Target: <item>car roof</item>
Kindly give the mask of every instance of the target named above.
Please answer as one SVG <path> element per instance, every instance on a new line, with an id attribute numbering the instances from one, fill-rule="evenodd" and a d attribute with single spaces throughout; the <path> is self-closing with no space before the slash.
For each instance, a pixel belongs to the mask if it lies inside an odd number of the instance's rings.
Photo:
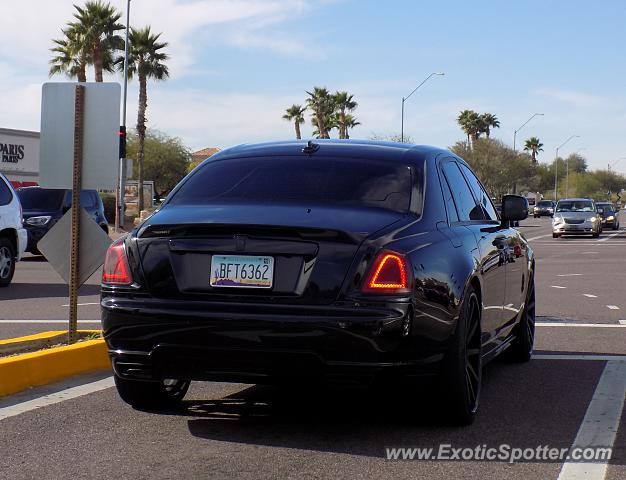
<path id="1" fill-rule="evenodd" d="M 563 198 L 565 199 L 560 199 L 559 202 L 564 201 L 593 201 L 593 199 L 589 198 Z"/>
<path id="2" fill-rule="evenodd" d="M 365 158 L 377 158 L 382 156 L 391 161 L 405 161 L 409 158 L 422 158 L 426 156 L 431 156 L 443 153 L 457 157 L 451 152 L 445 149 L 424 145 L 417 145 L 406 143 L 384 141 L 358 140 L 315 139 L 310 141 L 304 140 L 277 141 L 253 144 L 244 144 L 225 149 L 209 158 L 214 159 L 233 157 L 284 155 L 304 155 L 302 150 L 310 143 L 320 147 L 311 156 L 336 156 L 349 157 L 353 156 Z"/>

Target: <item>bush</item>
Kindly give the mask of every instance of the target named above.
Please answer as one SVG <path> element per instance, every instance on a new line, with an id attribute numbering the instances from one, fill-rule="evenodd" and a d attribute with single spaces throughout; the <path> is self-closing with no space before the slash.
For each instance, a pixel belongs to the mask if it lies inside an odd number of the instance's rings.
<path id="1" fill-rule="evenodd" d="M 107 193 L 102 193 L 100 194 L 104 207 L 104 211 L 106 218 L 109 223 L 115 223 L 115 218 L 116 210 L 115 212 L 116 204 L 116 199 L 115 195 Z"/>

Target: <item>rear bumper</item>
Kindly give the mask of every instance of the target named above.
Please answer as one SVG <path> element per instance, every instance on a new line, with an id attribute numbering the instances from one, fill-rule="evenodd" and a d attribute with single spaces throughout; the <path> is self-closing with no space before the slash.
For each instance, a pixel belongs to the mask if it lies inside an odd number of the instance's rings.
<path id="1" fill-rule="evenodd" d="M 123 301 L 109 298 L 102 301 L 102 316 L 104 335 L 116 374 L 124 378 L 142 380 L 170 378 L 258 383 L 279 383 L 285 381 L 320 379 L 344 381 L 369 382 L 377 377 L 390 375 L 421 376 L 437 374 L 452 330 L 442 332 L 440 322 L 436 333 L 426 324 L 420 325 L 408 303 L 402 303 L 354 308 L 330 307 L 311 309 L 277 307 L 265 305 L 243 306 L 234 311 L 232 306 L 206 304 L 172 304 L 155 306 L 152 302 Z M 409 335 L 403 335 L 403 324 L 406 320 L 413 323 Z"/>

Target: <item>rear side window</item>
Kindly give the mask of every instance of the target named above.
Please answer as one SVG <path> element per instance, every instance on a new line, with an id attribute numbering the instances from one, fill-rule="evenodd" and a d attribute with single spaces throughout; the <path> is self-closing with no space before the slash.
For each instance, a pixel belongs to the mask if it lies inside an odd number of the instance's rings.
<path id="1" fill-rule="evenodd" d="M 484 220 L 483 211 L 476 203 L 468 185 L 464 177 L 455 162 L 449 161 L 444 163 L 442 168 L 451 190 L 457 210 L 460 221 Z"/>
<path id="2" fill-rule="evenodd" d="M 443 197 L 448 217 L 449 223 L 454 223 L 459 221 L 459 219 L 450 188 L 445 178 L 440 178 L 442 189 Z"/>
<path id="3" fill-rule="evenodd" d="M 0 205 L 5 205 L 9 204 L 12 200 L 13 196 L 11 190 L 4 180 L 0 178 Z"/>
<path id="4" fill-rule="evenodd" d="M 303 157 L 261 157 L 214 160 L 203 165 L 174 194 L 169 203 L 180 205 L 227 203 L 292 203 L 345 205 L 381 208 L 401 212 L 409 212 L 413 187 L 422 192 L 422 171 L 416 167 L 388 161 L 365 159 L 321 157 Z"/>
<path id="5" fill-rule="evenodd" d="M 474 194 L 475 198 L 483 210 L 483 214 L 486 219 L 496 221 L 498 220 L 498 215 L 490 199 L 482 186 L 472 171 L 466 166 L 462 164 L 458 164 L 465 176 L 471 189 Z"/>

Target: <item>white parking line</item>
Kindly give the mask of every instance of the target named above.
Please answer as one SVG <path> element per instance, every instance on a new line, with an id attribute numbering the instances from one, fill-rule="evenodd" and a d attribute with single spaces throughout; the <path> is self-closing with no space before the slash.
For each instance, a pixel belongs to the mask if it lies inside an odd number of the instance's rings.
<path id="1" fill-rule="evenodd" d="M 626 355 L 605 355 L 583 354 L 533 354 L 532 359 L 535 360 L 563 360 L 586 361 L 605 361 L 622 362 L 626 363 Z"/>
<path id="2" fill-rule="evenodd" d="M 556 276 L 561 277 L 565 277 L 578 276 L 582 276 L 582 274 L 578 273 L 571 273 L 569 274 L 559 274 Z"/>
<path id="3" fill-rule="evenodd" d="M 69 320 L 57 320 L 59 319 L 51 320 L 40 319 L 34 320 L 30 320 L 18 319 L 16 320 L 0 320 L 0 324 L 67 324 Z M 100 323 L 102 320 L 78 320 L 78 324 L 87 324 Z"/>
<path id="4" fill-rule="evenodd" d="M 46 406 L 58 403 L 109 388 L 114 386 L 113 377 L 108 377 L 104 379 L 70 388 L 19 403 L 5 407 L 0 407 L 0 420 L 11 417 Z"/>
<path id="5" fill-rule="evenodd" d="M 605 367 L 572 446 L 572 448 L 605 447 L 613 447 L 620 422 L 626 394 L 626 362 L 608 361 Z M 558 480 L 573 480 L 577 479 L 594 480 L 603 480 L 606 476 L 609 458 L 605 461 L 593 463 L 565 462 L 559 474 Z"/>
<path id="6" fill-rule="evenodd" d="M 597 298 L 597 296 L 596 295 L 584 293 L 583 296 L 585 296 L 589 298 Z"/>
<path id="7" fill-rule="evenodd" d="M 100 305 L 100 303 L 98 302 L 91 302 L 87 303 L 79 303 L 76 305 L 80 306 L 95 305 Z M 64 307 L 69 307 L 69 304 L 65 304 L 61 306 Z"/>
<path id="8" fill-rule="evenodd" d="M 537 327 L 562 327 L 585 328 L 626 328 L 626 323 L 584 323 L 562 322 L 536 322 L 535 325 Z"/>
<path id="9" fill-rule="evenodd" d="M 619 231 L 615 233 L 605 237 L 599 239 L 597 242 L 604 242 L 617 236 L 621 234 Z"/>
<path id="10" fill-rule="evenodd" d="M 527 241 L 531 241 L 536 240 L 542 238 L 549 237 L 552 235 L 550 234 L 545 234 L 547 235 L 542 235 L 534 237 L 528 238 Z"/>
<path id="11" fill-rule="evenodd" d="M 612 310 L 619 310 L 620 308 L 618 306 L 614 305 L 607 305 L 607 309 L 608 308 Z"/>
<path id="12" fill-rule="evenodd" d="M 568 287 L 563 286 L 551 285 L 552 288 L 562 289 L 566 289 Z"/>

